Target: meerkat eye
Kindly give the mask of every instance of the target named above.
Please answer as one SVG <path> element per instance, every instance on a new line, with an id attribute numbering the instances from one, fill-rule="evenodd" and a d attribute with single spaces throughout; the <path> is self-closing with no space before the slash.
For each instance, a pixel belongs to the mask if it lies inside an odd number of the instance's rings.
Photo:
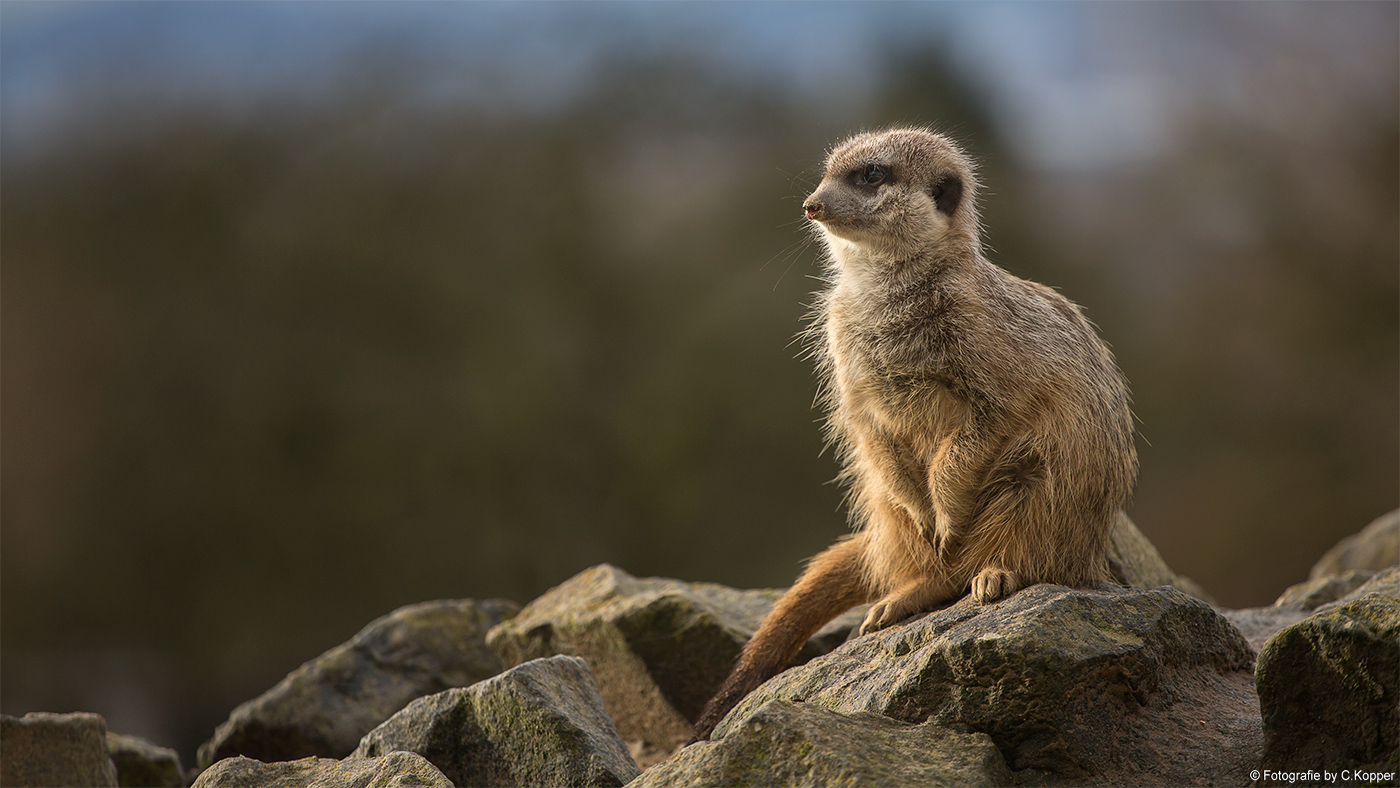
<path id="1" fill-rule="evenodd" d="M 880 165 L 871 164 L 864 167 L 852 170 L 848 177 L 854 185 L 872 190 L 889 180 L 890 176 L 888 170 Z"/>

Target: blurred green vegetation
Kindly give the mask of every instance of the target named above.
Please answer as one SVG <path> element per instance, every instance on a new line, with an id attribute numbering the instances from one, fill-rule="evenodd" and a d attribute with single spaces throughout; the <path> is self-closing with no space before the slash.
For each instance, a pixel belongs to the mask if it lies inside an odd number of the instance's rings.
<path id="1" fill-rule="evenodd" d="M 1228 126 L 1199 128 L 1188 159 L 1122 175 L 1108 186 L 1034 175 L 1010 158 L 986 110 L 937 58 L 896 51 L 871 102 L 836 119 L 775 90 L 688 60 L 618 60 L 587 93 L 554 110 L 501 112 L 403 103 L 392 78 L 345 90 L 314 108 L 270 102 L 236 112 L 194 102 L 107 105 L 39 158 L 5 157 L 3 216 L 3 603 L 6 697 L 27 698 L 25 667 L 55 648 L 150 648 L 168 654 L 179 747 L 187 753 L 236 705 L 394 606 L 433 598 L 505 596 L 524 602 L 583 568 L 607 560 L 633 573 L 751 586 L 780 585 L 846 528 L 830 452 L 822 455 L 811 370 L 795 342 L 819 265 L 798 208 L 827 146 L 853 129 L 893 122 L 930 122 L 951 131 L 984 161 L 984 218 L 996 260 L 1014 272 L 1058 286 L 1099 324 L 1134 386 L 1144 470 L 1133 516 L 1173 563 L 1233 607 L 1268 603 L 1328 546 L 1398 501 L 1397 127 L 1363 128 L 1319 165 L 1283 159 L 1289 140 L 1261 140 Z M 1208 234 L 1212 217 L 1225 210 L 1257 211 L 1256 234 L 1223 244 Z M 1360 185 L 1358 204 L 1318 215 L 1339 177 Z M 1195 256 L 1187 266 L 1161 258 L 1184 250 Z M 1064 215 L 1067 204 L 1090 216 L 1078 224 Z"/>

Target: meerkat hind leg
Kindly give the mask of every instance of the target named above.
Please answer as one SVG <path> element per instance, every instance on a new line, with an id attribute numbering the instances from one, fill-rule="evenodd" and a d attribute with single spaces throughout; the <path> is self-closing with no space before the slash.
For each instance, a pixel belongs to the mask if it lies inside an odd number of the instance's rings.
<path id="1" fill-rule="evenodd" d="M 865 634 L 886 628 L 955 596 L 956 592 L 944 578 L 934 579 L 923 578 L 911 582 L 882 598 L 872 605 L 860 627 L 859 634 Z"/>
<path id="2" fill-rule="evenodd" d="M 971 595 L 978 604 L 987 604 L 1012 594 L 1026 585 L 1019 575 L 1011 571 L 995 567 L 986 567 L 974 577 L 971 583 Z"/>

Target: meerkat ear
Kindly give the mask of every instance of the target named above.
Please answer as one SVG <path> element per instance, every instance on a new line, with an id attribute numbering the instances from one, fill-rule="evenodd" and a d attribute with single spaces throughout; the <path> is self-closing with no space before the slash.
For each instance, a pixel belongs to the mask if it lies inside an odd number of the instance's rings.
<path id="1" fill-rule="evenodd" d="M 942 178 L 933 184 L 931 194 L 937 209 L 944 214 L 951 216 L 957 208 L 961 201 L 963 189 L 963 184 L 960 178 L 954 175 L 950 175 Z"/>

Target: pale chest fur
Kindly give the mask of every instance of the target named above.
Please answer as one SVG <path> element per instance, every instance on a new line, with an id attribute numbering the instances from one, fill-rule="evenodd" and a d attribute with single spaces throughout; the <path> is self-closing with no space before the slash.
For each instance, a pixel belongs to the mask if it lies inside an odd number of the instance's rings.
<path id="1" fill-rule="evenodd" d="M 862 282 L 838 281 L 827 301 L 825 330 L 829 367 L 833 426 L 848 440 L 859 443 L 865 434 L 875 432 L 898 443 L 915 455 L 930 456 L 966 419 L 966 404 L 944 383 L 955 371 L 939 367 L 939 354 L 929 352 L 929 335 L 938 333 L 929 324 L 935 315 L 910 315 L 892 307 L 879 293 L 853 286 Z"/>

